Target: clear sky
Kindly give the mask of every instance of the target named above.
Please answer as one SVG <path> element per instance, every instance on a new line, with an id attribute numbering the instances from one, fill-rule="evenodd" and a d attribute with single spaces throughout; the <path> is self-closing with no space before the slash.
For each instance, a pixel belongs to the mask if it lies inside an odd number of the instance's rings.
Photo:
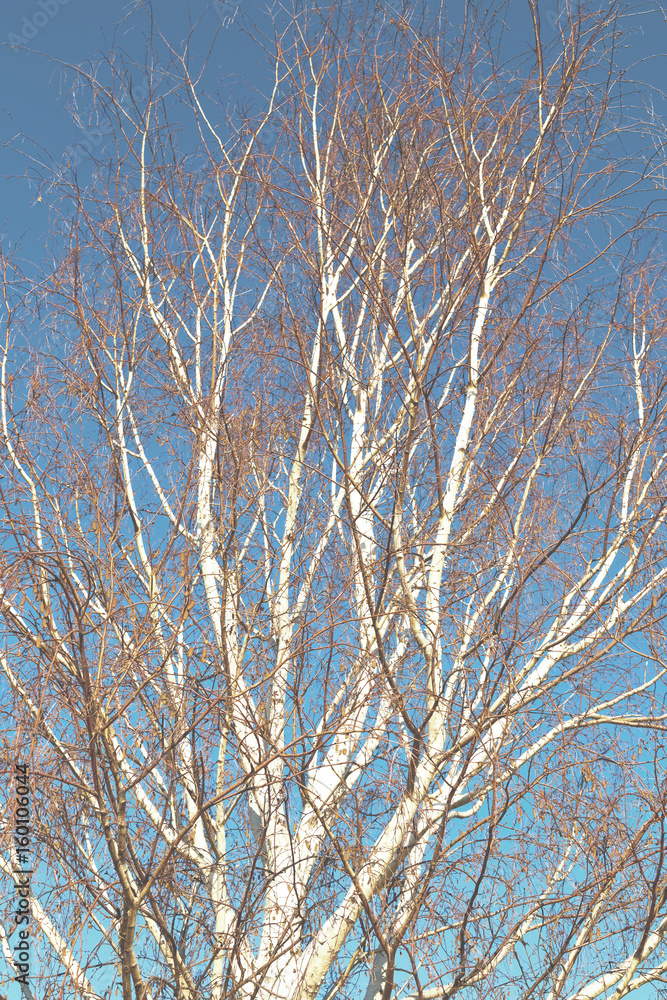
<path id="1" fill-rule="evenodd" d="M 37 192 L 25 177 L 30 155 L 40 158 L 39 146 L 56 161 L 62 161 L 69 145 L 87 139 L 65 108 L 66 93 L 62 88 L 62 66 L 90 62 L 114 43 L 141 59 L 142 41 L 135 22 L 147 20 L 138 10 L 138 0 L 6 0 L 0 6 L 0 187 L 0 225 L 6 251 L 22 237 L 23 256 L 38 260 L 44 245 L 44 236 L 49 224 L 49 200 L 37 201 Z M 152 5 L 156 23 L 173 45 L 187 36 L 189 23 L 200 21 L 193 48 L 195 53 L 210 43 L 215 27 L 220 27 L 214 57 L 222 75 L 241 75 L 251 84 L 261 65 L 261 54 L 240 28 L 242 12 L 271 34 L 271 17 L 259 0 L 158 0 Z M 667 18 L 653 0 L 633 6 L 635 13 L 619 41 L 618 59 L 628 74 L 641 79 L 643 99 L 653 103 L 656 127 L 665 131 L 667 108 L 657 93 L 666 78 Z M 507 23 L 519 49 L 532 30 L 527 0 L 510 0 Z M 545 37 L 552 33 L 564 0 L 541 0 L 540 11 Z M 463 14 L 464 0 L 449 0 L 448 16 L 455 20 Z M 427 6 L 434 9 L 440 0 L 425 0 Z M 23 156 L 9 148 L 8 142 L 27 155 Z M 486 0 L 491 5 L 504 6 L 496 0 Z M 392 0 L 400 8 L 406 0 Z"/>
<path id="2" fill-rule="evenodd" d="M 141 61 L 143 49 L 142 35 L 137 23 L 147 24 L 146 14 L 133 13 L 139 5 L 131 0 L 7 0 L 0 7 L 0 224 L 5 252 L 21 239 L 22 258 L 39 259 L 44 249 L 44 236 L 49 226 L 49 198 L 38 201 L 36 187 L 30 184 L 25 172 L 35 167 L 30 158 L 62 162 L 71 144 L 86 142 L 86 133 L 75 124 L 66 106 L 67 92 L 62 83 L 74 75 L 69 66 L 90 63 L 115 44 Z M 188 35 L 189 23 L 204 19 L 195 35 L 195 54 L 210 42 L 217 27 L 216 60 L 221 75 L 239 75 L 250 81 L 257 75 L 261 54 L 240 29 L 240 5 L 230 0 L 193 0 L 189 4 L 178 0 L 159 0 L 152 6 L 157 26 L 175 46 Z M 270 28 L 270 18 L 261 8 L 245 3 L 245 11 Z"/>

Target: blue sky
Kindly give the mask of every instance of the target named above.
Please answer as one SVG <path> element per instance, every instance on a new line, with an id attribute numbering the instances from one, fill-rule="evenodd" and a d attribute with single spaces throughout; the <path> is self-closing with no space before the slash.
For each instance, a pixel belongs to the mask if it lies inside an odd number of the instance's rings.
<path id="1" fill-rule="evenodd" d="M 0 109 L 0 224 L 5 252 L 21 240 L 22 258 L 37 261 L 43 252 L 49 221 L 49 199 L 37 200 L 37 190 L 24 175 L 33 165 L 30 157 L 60 160 L 70 144 L 86 141 L 86 135 L 76 125 L 66 107 L 67 92 L 63 88 L 64 73 L 70 80 L 74 74 L 65 67 L 92 62 L 114 44 L 140 60 L 144 47 L 138 22 L 146 23 L 145 15 L 132 15 L 138 4 L 125 0 L 15 0 L 0 5 Z M 189 22 L 204 18 L 193 49 L 210 43 L 215 29 L 219 28 L 215 61 L 222 74 L 239 75 L 251 81 L 259 71 L 261 54 L 240 30 L 240 9 L 232 0 L 196 0 L 189 4 L 168 0 L 154 4 L 154 13 L 159 28 L 174 45 L 188 36 Z M 256 19 L 268 21 L 267 15 L 257 11 Z"/>
<path id="2" fill-rule="evenodd" d="M 146 19 L 137 9 L 137 0 L 13 0 L 0 5 L 0 94 L 0 226 L 5 252 L 21 240 L 24 258 L 39 259 L 44 249 L 44 237 L 49 225 L 49 199 L 38 202 L 36 189 L 25 177 L 32 156 L 40 156 L 39 146 L 58 162 L 70 144 L 87 139 L 66 109 L 66 92 L 62 88 L 63 67 L 92 61 L 114 43 L 140 60 L 143 48 L 138 22 Z M 242 77 L 251 84 L 261 75 L 262 54 L 241 29 L 242 12 L 271 35 L 271 17 L 260 0 L 189 0 L 159 0 L 152 6 L 157 25 L 173 45 L 187 37 L 189 22 L 201 21 L 193 47 L 195 55 L 211 42 L 215 28 L 219 28 L 214 63 L 225 77 Z M 666 107 L 658 92 L 667 76 L 665 62 L 667 47 L 667 19 L 655 3 L 635 4 L 631 27 L 619 39 L 618 61 L 626 68 L 626 74 L 640 80 L 642 97 L 653 104 L 659 124 L 667 121 Z M 520 49 L 532 31 L 527 0 L 510 0 L 507 24 Z M 540 11 L 546 39 L 552 34 L 563 5 L 563 0 L 541 0 Z M 463 0 L 447 4 L 449 17 L 456 19 L 463 12 Z M 426 0 L 426 5 L 434 10 L 439 0 Z M 503 6 L 498 0 L 486 0 L 490 5 Z M 405 0 L 393 0 L 398 8 Z"/>

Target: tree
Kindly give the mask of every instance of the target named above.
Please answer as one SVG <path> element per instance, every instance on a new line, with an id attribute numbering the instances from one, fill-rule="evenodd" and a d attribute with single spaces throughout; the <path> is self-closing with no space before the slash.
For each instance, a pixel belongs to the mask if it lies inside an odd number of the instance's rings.
<path id="1" fill-rule="evenodd" d="M 615 5 L 565 16 L 543 38 L 536 3 L 529 3 L 533 39 L 523 54 L 506 47 L 501 14 L 479 6 L 458 29 L 346 6 L 297 15 L 275 35 L 272 93 L 226 119 L 182 54 L 162 48 L 161 69 L 139 101 L 117 56 L 83 77 L 100 142 L 91 183 L 63 165 L 55 265 L 37 280 L 20 277 L 16 260 L 6 260 L 6 334 L 2 357 L 2 562 L 4 762 L 30 759 L 35 806 L 33 926 L 41 996 L 142 998 L 281 1000 L 483 997 L 614 998 L 667 975 L 664 758 L 665 430 L 665 292 L 652 198 L 661 163 L 638 150 L 631 120 L 623 117 L 614 46 L 628 14 Z M 1 868 L 7 877 L 4 950 L 11 964 L 12 800 L 8 780 Z M 611 140 L 631 132 L 626 161 Z"/>

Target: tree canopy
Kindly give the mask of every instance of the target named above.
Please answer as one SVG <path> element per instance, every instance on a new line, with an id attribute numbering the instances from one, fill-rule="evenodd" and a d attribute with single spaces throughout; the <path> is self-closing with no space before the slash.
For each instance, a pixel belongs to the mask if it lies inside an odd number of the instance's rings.
<path id="1" fill-rule="evenodd" d="M 444 1000 L 448 998 L 615 999 L 666 976 L 664 595 L 667 590 L 665 264 L 656 194 L 664 166 L 660 145 L 647 149 L 629 112 L 616 42 L 637 15 L 615 3 L 581 6 L 546 26 L 529 0 L 527 46 L 507 41 L 501 5 L 470 5 L 461 25 L 354 3 L 281 14 L 266 45 L 269 92 L 233 107 L 203 83 L 215 62 L 215 39 L 205 69 L 152 30 L 141 95 L 118 52 L 78 76 L 77 108 L 102 138 L 83 165 L 73 157 L 43 183 L 54 205 L 53 264 L 36 277 L 5 256 L 4 336 L 1 353 L 2 751 L 4 769 L 29 759 L 34 801 L 32 936 L 37 963 L 23 995 L 148 1000 Z M 13 976 L 14 904 L 13 778 L 2 791 L 3 951 Z"/>

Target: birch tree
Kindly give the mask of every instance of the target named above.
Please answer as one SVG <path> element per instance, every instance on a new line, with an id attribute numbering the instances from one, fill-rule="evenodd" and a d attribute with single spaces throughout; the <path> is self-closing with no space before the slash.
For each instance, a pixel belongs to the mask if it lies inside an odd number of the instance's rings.
<path id="1" fill-rule="evenodd" d="M 54 201 L 54 266 L 30 281 L 7 258 L 1 363 L 3 762 L 29 761 L 34 788 L 33 965 L 25 996 L 185 1000 L 441 1000 L 456 997 L 614 999 L 667 977 L 664 754 L 667 426 L 664 269 L 651 199 L 662 175 L 659 151 L 639 151 L 625 113 L 615 40 L 635 22 L 614 4 L 564 17 L 547 33 L 530 1 L 526 51 L 508 48 L 499 11 L 482 4 L 457 28 L 352 6 L 298 14 L 267 43 L 272 76 L 264 98 L 226 116 L 182 51 L 154 41 L 163 63 L 139 100 L 118 57 L 82 76 L 78 105 L 101 130 L 92 180 L 67 163 L 43 195 Z M 13 801 L 8 777 L 2 805 L 3 953 L 13 979 Z"/>

